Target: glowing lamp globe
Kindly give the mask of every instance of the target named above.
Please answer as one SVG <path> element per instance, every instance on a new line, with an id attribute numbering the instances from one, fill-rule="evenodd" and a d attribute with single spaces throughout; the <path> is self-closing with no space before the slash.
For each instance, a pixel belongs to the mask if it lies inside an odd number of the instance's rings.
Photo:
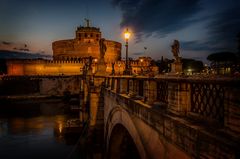
<path id="1" fill-rule="evenodd" d="M 131 35 L 129 31 L 128 30 L 127 28 L 126 31 L 124 33 L 125 39 L 128 40 L 129 39 Z"/>

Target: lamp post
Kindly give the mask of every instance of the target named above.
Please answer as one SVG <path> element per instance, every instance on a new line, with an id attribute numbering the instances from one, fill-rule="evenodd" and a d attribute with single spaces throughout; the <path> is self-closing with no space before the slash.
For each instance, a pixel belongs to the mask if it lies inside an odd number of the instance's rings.
<path id="1" fill-rule="evenodd" d="M 140 63 L 141 71 L 141 75 L 143 75 L 143 59 L 140 59 Z"/>
<path id="2" fill-rule="evenodd" d="M 94 64 L 94 71 L 92 72 L 96 73 L 97 71 L 97 65 L 98 59 L 96 58 L 93 60 Z"/>
<path id="3" fill-rule="evenodd" d="M 130 75 L 129 65 L 128 52 L 128 41 L 130 37 L 131 34 L 130 33 L 128 30 L 128 27 L 124 33 L 124 35 L 126 43 L 125 45 L 126 49 L 126 60 L 124 74 L 126 75 Z"/>

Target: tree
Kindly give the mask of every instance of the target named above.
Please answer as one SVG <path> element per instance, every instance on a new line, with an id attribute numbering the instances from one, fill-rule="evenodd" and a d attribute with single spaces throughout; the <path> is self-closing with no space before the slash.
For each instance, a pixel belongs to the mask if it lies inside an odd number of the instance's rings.
<path id="1" fill-rule="evenodd" d="M 157 65 L 159 69 L 159 73 L 165 73 L 170 72 L 170 68 L 171 70 L 170 65 L 173 61 L 174 60 L 170 60 L 166 58 L 164 60 L 162 56 L 161 60 L 159 60 L 155 61 L 156 67 Z"/>
<path id="2" fill-rule="evenodd" d="M 237 64 L 237 55 L 231 52 L 219 52 L 211 54 L 206 58 L 210 61 L 211 61 L 211 67 L 217 71 L 217 74 L 219 74 L 221 69 L 222 70 L 223 70 L 222 74 L 226 74 L 226 69 L 228 68 L 232 69 L 231 70 L 232 73 L 235 69 L 235 64 Z"/>
<path id="3" fill-rule="evenodd" d="M 193 71 L 191 72 L 201 72 L 203 70 L 204 66 L 202 61 L 191 59 L 182 59 L 183 65 L 183 71 L 185 72 L 190 69 Z"/>
<path id="4" fill-rule="evenodd" d="M 212 62 L 224 62 L 229 61 L 233 62 L 236 61 L 236 54 L 235 54 L 231 52 L 218 52 L 216 53 L 211 54 L 207 57 L 207 61 L 208 60 Z"/>

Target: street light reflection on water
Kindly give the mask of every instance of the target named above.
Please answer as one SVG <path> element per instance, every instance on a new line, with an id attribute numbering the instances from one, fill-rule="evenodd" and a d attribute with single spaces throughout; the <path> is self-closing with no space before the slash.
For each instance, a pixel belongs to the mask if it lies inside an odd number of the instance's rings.
<path id="1" fill-rule="evenodd" d="M 5 115 L 0 114 L 0 159 L 14 159 L 18 158 L 29 159 L 48 159 L 52 158 L 63 159 L 67 158 L 72 151 L 77 140 L 76 138 L 70 140 L 70 142 L 64 137 L 63 133 L 63 129 L 65 122 L 72 117 L 66 114 L 62 114 L 46 115 L 42 114 L 35 116 L 20 116 L 16 115 L 14 116 L 10 115 L 3 114 Z M 76 158 L 74 157 L 79 156 L 78 152 L 75 152 L 71 158 Z"/>

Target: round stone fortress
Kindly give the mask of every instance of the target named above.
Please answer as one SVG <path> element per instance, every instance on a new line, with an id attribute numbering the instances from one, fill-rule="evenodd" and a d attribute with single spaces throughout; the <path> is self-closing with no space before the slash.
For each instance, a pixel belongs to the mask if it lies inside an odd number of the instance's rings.
<path id="1" fill-rule="evenodd" d="M 53 55 L 53 59 L 56 60 L 77 60 L 81 58 L 92 56 L 94 58 L 95 58 L 99 59 L 100 55 L 99 42 L 102 37 L 101 38 L 101 33 L 99 28 L 94 27 L 90 27 L 89 22 L 89 20 L 86 20 L 87 22 L 86 26 L 83 26 L 77 27 L 75 39 L 63 40 L 56 41 L 52 43 Z M 105 39 L 105 44 L 107 48 L 104 58 L 106 63 L 107 62 L 114 62 L 120 60 L 121 60 L 121 43 Z"/>

